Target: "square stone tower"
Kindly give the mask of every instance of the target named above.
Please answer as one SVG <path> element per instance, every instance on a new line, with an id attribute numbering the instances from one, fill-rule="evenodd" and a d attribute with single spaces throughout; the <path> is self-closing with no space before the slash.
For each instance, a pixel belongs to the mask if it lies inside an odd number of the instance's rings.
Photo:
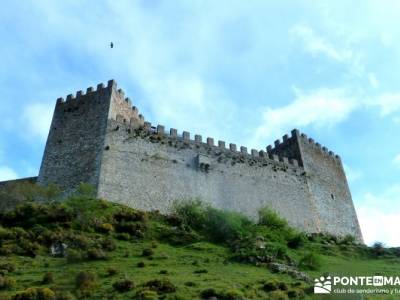
<path id="1" fill-rule="evenodd" d="M 111 119 L 134 126 L 140 126 L 145 120 L 138 113 L 137 107 L 133 107 L 129 98 L 125 98 L 122 90 L 118 90 L 115 80 L 109 80 L 106 88 L 102 83 L 98 85 L 96 90 L 90 87 L 85 94 L 81 91 L 76 92 L 76 98 L 69 94 L 65 100 L 61 98 L 57 99 L 50 130 L 38 178 L 39 184 L 55 183 L 67 192 L 74 191 L 80 183 L 88 183 L 98 188 L 102 155 L 104 147 L 107 125 Z"/>

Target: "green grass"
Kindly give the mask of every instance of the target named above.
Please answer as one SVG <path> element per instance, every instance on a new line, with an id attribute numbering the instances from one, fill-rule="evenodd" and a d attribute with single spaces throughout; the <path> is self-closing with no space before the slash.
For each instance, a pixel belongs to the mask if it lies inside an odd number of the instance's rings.
<path id="1" fill-rule="evenodd" d="M 267 210 L 263 210 L 260 223 L 255 223 L 236 213 L 220 211 L 195 201 L 184 204 L 176 204 L 175 212 L 168 216 L 157 213 L 146 213 L 101 200 L 92 199 L 90 189 L 84 186 L 77 195 L 65 201 L 38 205 L 30 202 L 12 211 L 0 214 L 0 274 L 4 277 L 16 279 L 16 284 L 12 287 L 0 289 L 0 300 L 9 299 L 29 288 L 42 289 L 46 287 L 55 292 L 56 298 L 50 295 L 50 299 L 200 299 L 207 293 L 215 293 L 219 299 L 286 299 L 295 292 L 299 295 L 296 299 L 346 299 L 344 296 L 315 296 L 309 289 L 311 283 L 296 279 L 284 273 L 273 273 L 268 267 L 268 261 L 294 266 L 309 275 L 311 280 L 324 274 L 348 276 L 375 275 L 397 276 L 400 265 L 400 258 L 396 249 L 379 249 L 379 254 L 372 248 L 355 244 L 351 238 L 339 239 L 326 235 L 307 236 L 291 228 L 276 215 Z M 78 262 L 72 263 L 65 257 L 51 257 L 49 247 L 55 240 L 65 242 L 70 248 L 84 256 Z M 92 271 L 97 278 L 85 297 L 76 287 L 76 275 L 82 271 Z M 172 283 L 174 292 L 157 291 L 149 292 L 149 281 Z M 113 283 L 126 279 L 134 281 L 134 288 L 122 293 L 115 290 Z M 107 259 L 90 260 L 86 254 L 92 250 L 105 252 Z M 270 291 L 264 288 L 265 283 L 286 287 L 282 290 Z M 54 282 L 42 284 L 43 275 L 53 272 Z M 15 270 L 4 271 L 5 264 L 15 265 Z M 363 299 L 395 299 L 388 297 L 372 296 Z M 117 270 L 115 275 L 107 275 L 110 268 Z M 44 299 L 38 296 L 17 299 Z M 148 298 L 138 297 L 143 292 L 148 294 Z M 304 257 L 308 257 L 304 266 L 300 267 Z M 348 299 L 358 299 L 353 296 Z"/>

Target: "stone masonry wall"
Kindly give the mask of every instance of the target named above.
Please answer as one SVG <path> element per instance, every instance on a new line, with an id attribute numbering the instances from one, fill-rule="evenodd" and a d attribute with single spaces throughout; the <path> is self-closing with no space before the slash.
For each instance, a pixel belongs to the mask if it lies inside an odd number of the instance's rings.
<path id="1" fill-rule="evenodd" d="M 68 95 L 65 102 L 63 98 L 58 99 L 56 105 L 38 179 L 39 184 L 47 184 L 51 182 L 56 184 L 63 188 L 68 192 L 72 191 L 82 182 L 91 184 L 97 187 L 101 156 L 107 123 L 107 118 L 110 102 L 110 96 L 113 89 L 112 82 L 105 88 L 103 84 L 99 84 L 96 91 L 92 88 L 88 88 L 86 94 L 81 91 L 77 92 L 76 97 Z"/>
<path id="2" fill-rule="evenodd" d="M 302 168 L 257 155 L 253 152 L 253 156 L 243 150 L 239 152 L 226 149 L 222 143 L 215 147 L 210 138 L 207 143 L 201 142 L 198 135 L 195 140 L 191 140 L 187 132 L 180 138 L 173 128 L 172 135 L 165 133 L 162 126 L 157 132 L 147 122 L 145 130 L 135 130 L 118 122 L 109 121 L 105 142 L 105 149 L 102 159 L 98 196 L 141 209 L 148 210 L 156 209 L 166 213 L 174 201 L 199 198 L 217 207 L 241 212 L 252 217 L 256 216 L 258 208 L 268 206 L 276 210 L 294 226 L 313 233 L 318 230 L 313 216 L 309 193 Z"/>
<path id="3" fill-rule="evenodd" d="M 341 236 L 348 234 L 354 235 L 359 242 L 363 241 L 361 232 L 356 213 L 340 157 L 327 149 L 318 145 L 311 139 L 304 135 L 298 135 L 299 145 L 301 150 L 303 163 L 306 174 L 308 185 L 317 208 L 317 215 L 318 221 L 323 231 L 332 233 Z"/>

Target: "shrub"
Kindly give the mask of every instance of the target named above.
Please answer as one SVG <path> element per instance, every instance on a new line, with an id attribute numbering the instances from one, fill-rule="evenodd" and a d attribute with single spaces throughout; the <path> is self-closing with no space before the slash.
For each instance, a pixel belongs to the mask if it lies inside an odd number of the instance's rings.
<path id="1" fill-rule="evenodd" d="M 275 291 L 274 291 L 270 293 L 269 294 L 269 299 L 274 300 L 288 300 L 288 297 L 286 293 L 282 291 L 278 290 L 277 290 Z"/>
<path id="2" fill-rule="evenodd" d="M 381 256 L 385 254 L 385 248 L 383 243 L 379 242 L 375 242 L 372 247 L 371 250 L 372 250 L 372 254 L 377 257 Z"/>
<path id="3" fill-rule="evenodd" d="M 37 299 L 38 291 L 36 288 L 29 288 L 25 290 L 14 295 L 13 300 L 35 300 Z"/>
<path id="4" fill-rule="evenodd" d="M 13 300 L 55 300 L 56 298 L 55 292 L 48 288 L 29 288 L 21 292 L 20 292 L 15 295 L 14 294 Z"/>
<path id="5" fill-rule="evenodd" d="M 101 248 L 106 251 L 113 251 L 115 250 L 117 246 L 115 241 L 111 238 L 105 238 L 107 239 L 103 239 L 100 244 Z"/>
<path id="6" fill-rule="evenodd" d="M 37 290 L 37 299 L 40 300 L 55 300 L 55 292 L 48 288 L 41 288 Z"/>
<path id="7" fill-rule="evenodd" d="M 10 273 L 15 271 L 16 269 L 16 265 L 14 263 L 6 262 L 8 263 L 4 263 L 0 264 L 0 271 L 4 271 L 3 270 L 7 271 L 7 273 Z"/>
<path id="8" fill-rule="evenodd" d="M 137 267 L 141 268 L 145 267 L 145 263 L 142 261 L 137 263 Z"/>
<path id="9" fill-rule="evenodd" d="M 115 230 L 119 233 L 127 233 L 133 236 L 139 237 L 139 238 L 143 237 L 144 234 L 143 233 L 146 229 L 146 225 L 143 223 L 133 222 L 129 222 L 123 221 L 121 222 L 116 224 L 115 226 Z"/>
<path id="10" fill-rule="evenodd" d="M 177 217 L 172 219 L 182 220 L 182 223 L 188 225 L 194 229 L 199 230 L 203 229 L 206 222 L 206 208 L 199 199 L 186 202 L 175 202 L 173 206 L 173 212 Z"/>
<path id="11" fill-rule="evenodd" d="M 54 282 L 54 276 L 52 272 L 49 272 L 45 273 L 42 279 L 42 284 L 49 284 Z"/>
<path id="12" fill-rule="evenodd" d="M 142 256 L 148 257 L 154 255 L 154 250 L 150 248 L 147 248 L 142 251 Z"/>
<path id="13" fill-rule="evenodd" d="M 294 299 L 292 298 L 297 299 L 303 299 L 305 296 L 305 294 L 303 290 L 299 289 L 292 289 L 294 290 L 289 290 L 287 293 L 288 297 Z"/>
<path id="14" fill-rule="evenodd" d="M 200 294 L 200 296 L 204 299 L 208 299 L 214 297 L 216 297 L 216 299 L 219 295 L 216 290 L 212 288 L 210 288 L 203 290 Z"/>
<path id="15" fill-rule="evenodd" d="M 102 249 L 92 248 L 87 251 L 87 256 L 89 260 L 103 260 L 107 259 L 107 255 L 106 254 Z"/>
<path id="16" fill-rule="evenodd" d="M 137 291 L 139 292 L 135 295 L 135 299 L 140 300 L 155 300 L 159 299 L 158 296 L 157 292 L 151 290 L 145 289 L 146 290 Z"/>
<path id="17" fill-rule="evenodd" d="M 193 287 L 197 285 L 196 284 L 195 282 L 187 281 L 189 282 L 185 282 L 184 285 L 189 287 Z"/>
<path id="18" fill-rule="evenodd" d="M 287 246 L 292 249 L 297 249 L 301 247 L 306 243 L 307 239 L 306 235 L 303 233 L 298 233 L 293 236 L 289 238 L 287 242 Z"/>
<path id="19" fill-rule="evenodd" d="M 13 278 L 9 277 L 0 276 L 0 290 L 4 290 L 13 288 L 15 286 L 16 282 L 17 281 Z"/>
<path id="20" fill-rule="evenodd" d="M 135 287 L 135 285 L 133 281 L 128 279 L 125 279 L 118 281 L 113 284 L 113 288 L 120 293 L 129 291 Z"/>
<path id="21" fill-rule="evenodd" d="M 245 216 L 239 213 L 235 212 L 219 210 L 211 207 L 207 208 L 207 216 L 206 231 L 209 235 L 212 240 L 218 242 L 223 242 L 232 243 L 237 239 L 252 234 L 252 227 L 253 223 Z"/>
<path id="22" fill-rule="evenodd" d="M 341 239 L 340 239 L 339 243 L 341 244 L 350 245 L 355 244 L 355 237 L 352 235 L 349 234 L 345 236 Z"/>
<path id="23" fill-rule="evenodd" d="M 169 274 L 168 270 L 160 270 L 159 274 L 164 275 L 165 275 Z"/>
<path id="24" fill-rule="evenodd" d="M 312 252 L 309 252 L 302 257 L 299 262 L 299 267 L 306 270 L 318 270 L 321 266 L 321 261 L 320 257 L 316 254 Z"/>
<path id="25" fill-rule="evenodd" d="M 109 276 L 113 276 L 117 274 L 118 274 L 118 270 L 117 269 L 113 267 L 109 267 L 106 271 L 107 275 Z"/>
<path id="26" fill-rule="evenodd" d="M 96 276 L 93 272 L 87 271 L 82 271 L 77 274 L 75 281 L 75 286 L 79 293 L 80 292 L 82 296 L 89 296 L 94 291 L 97 286 Z"/>
<path id="27" fill-rule="evenodd" d="M 161 280 L 155 279 L 157 280 L 152 280 L 145 283 L 145 286 L 149 288 L 151 290 L 161 293 L 172 293 L 176 291 L 176 287 L 167 279 L 163 279 Z"/>
<path id="28" fill-rule="evenodd" d="M 83 256 L 81 251 L 76 250 L 72 249 L 68 249 L 66 259 L 67 259 L 67 263 L 75 263 L 79 262 L 83 260 Z"/>
<path id="29" fill-rule="evenodd" d="M 113 216 L 116 222 L 120 223 L 123 222 L 143 222 L 147 221 L 147 215 L 145 212 L 139 211 L 132 209 L 126 210 L 124 209 L 114 214 L 114 216 Z"/>
<path id="30" fill-rule="evenodd" d="M 76 298 L 69 292 L 57 292 L 56 295 L 56 300 L 73 300 Z"/>
<path id="31" fill-rule="evenodd" d="M 119 240 L 128 241 L 132 238 L 131 237 L 129 233 L 119 233 L 115 235 L 115 238 Z"/>
<path id="32" fill-rule="evenodd" d="M 266 207 L 262 208 L 258 211 L 258 218 L 259 216 L 258 224 L 263 225 L 269 227 L 273 229 L 282 229 L 288 227 L 287 221 L 282 218 L 274 211 Z"/>
<path id="33" fill-rule="evenodd" d="M 222 298 L 226 300 L 242 300 L 246 299 L 241 291 L 236 289 L 232 289 L 227 291 L 226 291 L 221 298 Z"/>
<path id="34" fill-rule="evenodd" d="M 201 274 L 208 273 L 208 270 L 206 269 L 198 269 L 200 270 L 195 270 L 194 273 L 197 274 Z"/>
<path id="35" fill-rule="evenodd" d="M 263 286 L 263 290 L 267 292 L 274 291 L 278 289 L 278 283 L 275 281 L 267 281 L 269 282 L 265 282 Z"/>
<path id="36" fill-rule="evenodd" d="M 100 224 L 97 228 L 96 226 L 96 229 L 98 232 L 108 234 L 114 231 L 114 226 L 112 224 L 108 223 L 104 223 Z"/>

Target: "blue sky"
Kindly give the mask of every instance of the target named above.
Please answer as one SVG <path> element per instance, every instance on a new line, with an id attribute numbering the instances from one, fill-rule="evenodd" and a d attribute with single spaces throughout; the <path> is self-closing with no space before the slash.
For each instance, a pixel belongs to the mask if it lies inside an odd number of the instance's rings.
<path id="1" fill-rule="evenodd" d="M 400 246 L 400 236 L 397 231 L 400 226 L 400 138 L 400 88 L 399 81 L 400 59 L 400 1 L 394 1 L 137 1 L 25 1 L 3 2 L 0 14 L 0 127 L 0 180 L 37 175 L 56 98 L 60 97 L 114 78 L 149 121 L 247 146 L 262 149 L 295 127 L 342 156 L 364 237 L 366 242 L 382 241 L 390 246 Z M 109 42 L 114 41 L 115 48 L 110 49 Z"/>

